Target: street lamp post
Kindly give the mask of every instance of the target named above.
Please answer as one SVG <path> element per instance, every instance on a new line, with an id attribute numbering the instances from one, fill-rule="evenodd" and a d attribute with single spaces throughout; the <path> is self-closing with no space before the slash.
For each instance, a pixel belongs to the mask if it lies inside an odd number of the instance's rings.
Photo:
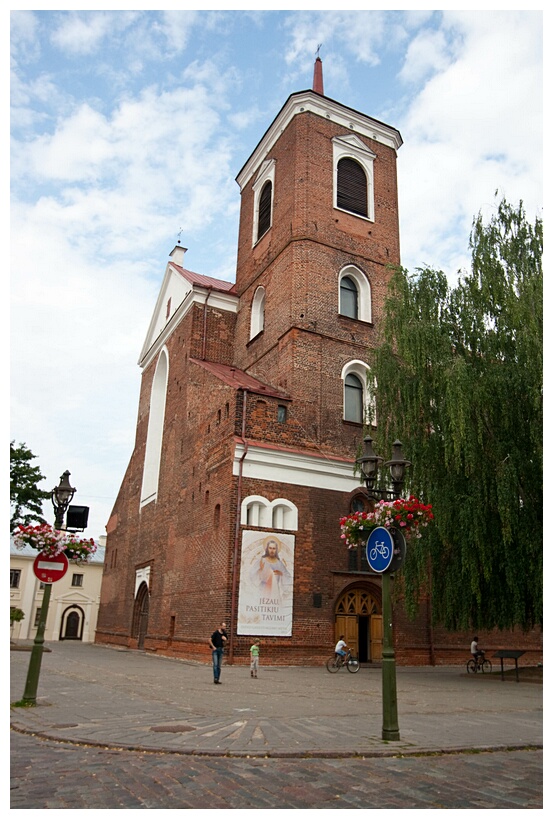
<path id="1" fill-rule="evenodd" d="M 22 703 L 26 705 L 36 705 L 37 691 L 44 646 L 44 636 L 51 593 L 52 583 L 45 583 L 37 630 L 32 650 Z M 64 517 L 68 507 L 76 491 L 69 483 L 70 472 L 66 470 L 61 477 L 59 485 L 52 490 L 51 495 L 55 516 L 54 528 L 58 530 L 63 528 Z"/>
<path id="2" fill-rule="evenodd" d="M 60 478 L 60 482 L 58 486 L 53 489 L 51 493 L 51 498 L 54 509 L 55 519 L 54 528 L 59 530 L 63 528 L 64 519 L 67 509 L 73 498 L 77 490 L 71 486 L 69 480 L 70 472 L 66 470 Z"/>
<path id="3" fill-rule="evenodd" d="M 382 573 L 382 604 L 383 626 L 382 671 L 382 701 L 383 709 L 382 740 L 400 741 L 397 707 L 395 654 L 393 642 L 391 592 L 391 572 L 386 571 Z M 399 498 L 404 484 L 405 469 L 412 464 L 404 458 L 400 441 L 396 440 L 393 445 L 392 459 L 383 464 L 383 458 L 374 453 L 371 436 L 367 436 L 364 440 L 363 456 L 357 459 L 364 479 L 368 496 L 373 500 L 394 500 Z M 392 490 L 376 487 L 379 469 L 382 464 L 389 468 L 392 484 Z"/>

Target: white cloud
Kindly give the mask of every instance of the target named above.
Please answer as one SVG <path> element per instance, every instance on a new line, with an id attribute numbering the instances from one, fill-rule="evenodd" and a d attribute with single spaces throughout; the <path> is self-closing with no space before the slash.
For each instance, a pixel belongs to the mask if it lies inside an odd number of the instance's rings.
<path id="1" fill-rule="evenodd" d="M 163 11 L 162 16 L 163 22 L 157 25 L 158 30 L 163 34 L 166 39 L 168 47 L 173 51 L 180 52 L 186 48 L 194 26 L 198 19 L 199 11 Z"/>
<path id="2" fill-rule="evenodd" d="M 86 483 L 104 485 L 106 498 L 95 501 L 91 535 L 102 534 L 122 476 L 121 468 L 132 450 L 139 381 L 137 359 L 151 315 L 166 258 L 181 226 L 186 237 L 203 229 L 211 220 L 236 219 L 237 194 L 230 167 L 230 136 L 221 130 L 220 94 L 225 83 L 215 70 L 199 65 L 195 85 L 181 85 L 167 92 L 151 86 L 116 103 L 110 113 L 97 110 L 88 103 L 81 103 L 66 117 L 61 116 L 52 132 L 14 138 L 12 158 L 13 200 L 11 215 L 12 281 L 12 333 L 11 354 L 14 433 L 35 451 L 50 488 L 67 467 L 73 474 L 81 503 L 85 503 Z M 230 261 L 221 269 L 200 271 L 231 278 L 235 271 Z M 215 266 L 218 258 L 234 259 L 235 249 L 227 245 L 212 262 Z"/>
<path id="3" fill-rule="evenodd" d="M 59 26 L 52 32 L 51 39 L 53 44 L 66 53 L 88 55 L 96 52 L 107 38 L 111 37 L 116 32 L 120 32 L 133 22 L 137 13 L 119 11 L 115 12 L 107 11 L 77 12 L 70 11 L 59 18 Z"/>
<path id="4" fill-rule="evenodd" d="M 291 40 L 285 56 L 287 63 L 297 62 L 302 54 L 302 62 L 313 62 L 317 45 L 322 43 L 326 54 L 330 50 L 338 52 L 341 43 L 349 56 L 353 55 L 355 59 L 373 66 L 379 62 L 378 46 L 382 41 L 386 25 L 385 12 L 375 11 L 360 12 L 346 11 L 319 11 L 317 12 L 303 12 L 290 15 L 285 23 L 291 32 Z"/>
<path id="5" fill-rule="evenodd" d="M 442 32 L 419 32 L 418 41 L 429 39 L 435 45 L 430 60 L 433 74 L 412 101 L 403 119 L 397 122 L 405 141 L 400 153 L 400 192 L 402 256 L 408 267 L 425 264 L 442 267 L 452 274 L 460 267 L 468 265 L 468 251 L 464 258 L 460 248 L 467 247 L 472 218 L 482 209 L 490 209 L 496 188 L 514 203 L 522 198 L 529 206 L 529 218 L 534 218 L 542 201 L 541 62 L 541 22 L 538 14 L 532 21 L 521 13 L 446 13 Z M 444 55 L 442 45 L 445 40 L 455 42 L 449 49 L 449 61 Z M 414 52 L 407 52 L 407 64 L 413 65 Z"/>
<path id="6" fill-rule="evenodd" d="M 22 10 L 10 11 L 10 50 L 12 58 L 19 59 L 28 59 L 32 60 L 37 58 L 40 47 L 39 41 L 37 36 L 38 32 L 38 24 L 36 16 L 32 11 Z"/>
<path id="7" fill-rule="evenodd" d="M 230 143 L 220 130 L 220 114 L 217 99 L 206 87 L 201 85 L 191 88 L 180 88 L 160 94 L 154 87 L 146 88 L 138 98 L 129 98 L 120 103 L 108 118 L 84 103 L 68 118 L 61 120 L 54 133 L 41 135 L 27 142 L 14 143 L 12 169 L 15 181 L 30 179 L 45 186 L 46 195 L 36 203 L 33 219 L 40 209 L 49 212 L 53 223 L 61 223 L 68 232 L 89 238 L 100 253 L 126 253 L 135 241 L 140 241 L 144 250 L 154 245 L 167 230 L 167 218 L 186 223 L 187 229 L 197 230 L 230 206 L 236 196 L 230 170 Z"/>
<path id="8" fill-rule="evenodd" d="M 451 59 L 448 53 L 446 39 L 443 32 L 429 29 L 421 32 L 408 44 L 405 62 L 399 76 L 403 81 L 410 83 L 419 83 L 429 75 L 446 68 Z"/>

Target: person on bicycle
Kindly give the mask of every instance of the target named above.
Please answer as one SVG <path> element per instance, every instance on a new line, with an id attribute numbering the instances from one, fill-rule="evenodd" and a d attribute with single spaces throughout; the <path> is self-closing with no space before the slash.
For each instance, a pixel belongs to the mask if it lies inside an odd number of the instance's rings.
<path id="1" fill-rule="evenodd" d="M 481 659 L 484 655 L 484 651 L 478 648 L 478 636 L 475 636 L 471 643 L 470 650 L 474 660 L 478 665 Z"/>
<path id="2" fill-rule="evenodd" d="M 344 639 L 344 635 L 340 635 L 339 639 L 335 647 L 335 654 L 343 658 L 346 656 L 347 645 Z"/>

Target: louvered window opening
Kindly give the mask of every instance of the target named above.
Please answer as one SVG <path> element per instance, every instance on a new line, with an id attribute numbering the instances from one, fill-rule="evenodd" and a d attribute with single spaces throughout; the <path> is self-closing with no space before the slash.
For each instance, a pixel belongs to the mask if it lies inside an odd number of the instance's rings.
<path id="1" fill-rule="evenodd" d="M 360 164 L 351 158 L 343 158 L 338 163 L 337 196 L 337 207 L 357 214 L 368 218 L 367 178 L 364 170 Z"/>
<path id="2" fill-rule="evenodd" d="M 269 180 L 264 186 L 261 193 L 259 202 L 258 223 L 258 241 L 271 226 L 271 211 L 272 189 L 272 184 Z"/>
<path id="3" fill-rule="evenodd" d="M 357 287 L 353 280 L 347 275 L 340 280 L 340 314 L 351 318 L 358 319 L 358 294 Z"/>

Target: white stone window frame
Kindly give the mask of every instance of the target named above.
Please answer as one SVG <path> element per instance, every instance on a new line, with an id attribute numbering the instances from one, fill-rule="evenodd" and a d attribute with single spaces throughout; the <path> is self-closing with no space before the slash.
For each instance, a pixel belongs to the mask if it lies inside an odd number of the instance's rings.
<path id="1" fill-rule="evenodd" d="M 263 496 L 253 495 L 245 498 L 241 505 L 241 525 L 292 531 L 298 531 L 298 510 L 295 504 L 284 498 L 280 498 L 270 501 Z"/>
<path id="2" fill-rule="evenodd" d="M 344 421 L 347 421 L 346 414 L 346 399 L 345 394 L 346 386 L 345 382 L 348 375 L 352 374 L 358 376 L 363 388 L 363 396 L 364 424 L 370 419 L 370 425 L 374 427 L 377 425 L 376 407 L 373 395 L 369 390 L 368 383 L 369 379 L 373 378 L 369 365 L 361 360 L 352 360 L 344 365 L 341 372 L 342 386 L 342 416 Z"/>
<path id="3" fill-rule="evenodd" d="M 276 163 L 274 159 L 264 161 L 261 167 L 252 188 L 254 196 L 252 246 L 255 246 L 268 232 L 272 226 L 273 222 L 273 213 Z M 261 193 L 267 180 L 271 182 L 271 208 L 270 212 L 271 216 L 269 229 L 264 232 L 262 236 L 258 237 L 259 215 L 259 208 Z"/>
<path id="4" fill-rule="evenodd" d="M 338 278 L 338 303 L 340 315 L 345 315 L 340 312 L 341 308 L 341 295 L 340 288 L 342 279 L 347 277 L 354 281 L 357 288 L 358 298 L 358 313 L 357 320 L 372 323 L 372 295 L 370 283 L 366 276 L 360 269 L 353 265 L 346 265 L 340 272 Z"/>
<path id="5" fill-rule="evenodd" d="M 169 355 L 165 345 L 160 352 L 156 366 L 151 388 L 147 434 L 140 501 L 140 508 L 157 499 L 163 439 L 167 389 L 169 372 Z"/>
<path id="6" fill-rule="evenodd" d="M 264 330 L 265 308 L 266 289 L 261 285 L 257 287 L 252 300 L 250 322 L 250 340 L 252 339 Z"/>
<path id="7" fill-rule="evenodd" d="M 332 138 L 333 148 L 333 208 L 368 221 L 374 222 L 375 218 L 374 195 L 374 161 L 377 157 L 356 135 L 347 135 Z M 368 215 L 364 216 L 338 207 L 337 203 L 338 181 L 338 162 L 344 158 L 350 158 L 358 162 L 365 172 L 367 180 L 367 209 Z"/>

